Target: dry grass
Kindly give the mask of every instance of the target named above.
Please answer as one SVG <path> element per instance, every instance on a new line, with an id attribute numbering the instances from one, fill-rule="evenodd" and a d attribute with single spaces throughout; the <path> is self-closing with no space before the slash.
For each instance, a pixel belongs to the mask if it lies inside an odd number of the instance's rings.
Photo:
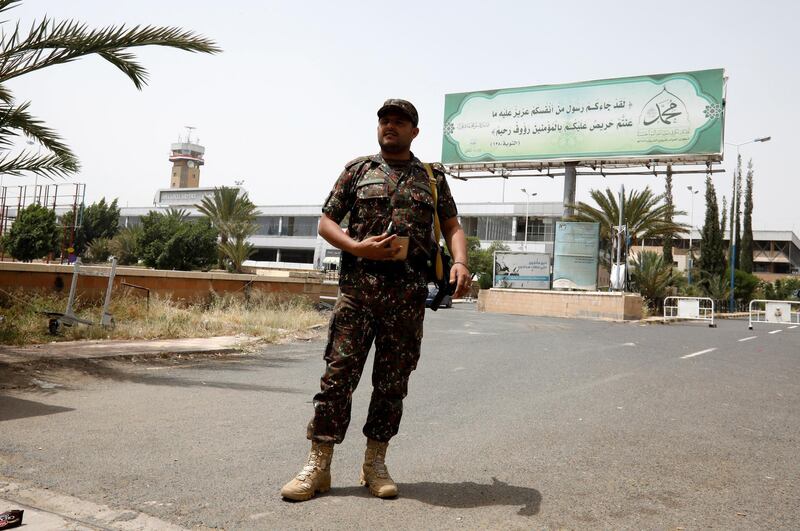
<path id="1" fill-rule="evenodd" d="M 149 308 L 145 299 L 134 295 L 113 295 L 110 311 L 116 324 L 113 328 L 79 325 L 63 327 L 57 336 L 50 335 L 47 330 L 48 317 L 40 313 L 47 311 L 63 312 L 66 307 L 66 297 L 49 294 L 0 293 L 0 314 L 4 318 L 0 324 L 0 344 L 32 344 L 63 340 L 94 339 L 141 339 L 203 337 L 240 334 L 257 337 L 270 341 L 322 324 L 327 320 L 326 316 L 317 311 L 304 298 L 289 299 L 255 291 L 247 300 L 243 295 L 212 295 L 210 302 L 203 304 L 182 304 L 169 299 L 155 297 L 150 299 Z M 100 322 L 102 303 L 78 299 L 74 305 L 76 315 L 96 323 Z"/>

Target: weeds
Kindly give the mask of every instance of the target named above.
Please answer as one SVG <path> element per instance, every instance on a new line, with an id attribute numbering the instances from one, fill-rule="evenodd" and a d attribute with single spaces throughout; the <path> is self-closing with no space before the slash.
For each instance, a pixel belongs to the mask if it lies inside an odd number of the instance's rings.
<path id="1" fill-rule="evenodd" d="M 255 292 L 250 294 L 221 295 L 213 294 L 208 302 L 191 304 L 160 297 L 152 297 L 148 303 L 144 298 L 129 293 L 113 296 L 110 309 L 116 325 L 112 328 L 80 325 L 62 327 L 57 337 L 47 333 L 48 317 L 41 312 L 65 312 L 67 297 L 46 293 L 0 293 L 0 344 L 32 344 L 63 340 L 92 339 L 157 339 L 218 336 L 223 335 L 247 335 L 273 341 L 292 333 L 323 323 L 327 318 L 317 311 L 304 299 Z M 73 308 L 77 316 L 95 323 L 101 321 L 102 303 L 77 297 Z"/>

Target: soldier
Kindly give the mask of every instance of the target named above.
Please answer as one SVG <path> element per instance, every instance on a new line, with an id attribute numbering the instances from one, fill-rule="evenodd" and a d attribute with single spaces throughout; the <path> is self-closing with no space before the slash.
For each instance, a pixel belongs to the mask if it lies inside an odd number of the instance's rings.
<path id="1" fill-rule="evenodd" d="M 360 479 L 373 495 L 383 498 L 396 496 L 398 491 L 384 463 L 389 440 L 397 433 L 402 413 L 402 402 L 407 393 L 409 376 L 419 360 L 427 285 L 427 272 L 432 253 L 434 208 L 438 214 L 443 234 L 454 261 L 449 280 L 455 287 L 455 297 L 461 296 L 470 285 L 465 235 L 457 218 L 457 210 L 441 165 L 426 166 L 410 152 L 411 143 L 418 134 L 418 112 L 409 101 L 389 98 L 378 111 L 378 139 L 380 154 L 351 160 L 340 175 L 325 203 L 319 225 L 319 234 L 342 252 L 339 286 L 340 295 L 333 311 L 325 353 L 326 369 L 321 379 L 321 391 L 314 396 L 314 415 L 308 426 L 307 436 L 311 441 L 311 450 L 306 464 L 299 474 L 282 488 L 281 495 L 290 500 L 308 500 L 318 492 L 327 492 L 331 483 L 330 466 L 334 445 L 343 441 L 350 419 L 351 401 L 373 340 L 376 348 L 372 378 L 373 390 L 363 434 L 368 438 Z M 348 229 L 344 232 L 339 225 L 349 213 Z M 430 175 L 436 178 L 436 191 L 431 188 Z M 408 241 L 407 249 L 398 243 Z M 405 260 L 396 258 L 407 253 Z"/>

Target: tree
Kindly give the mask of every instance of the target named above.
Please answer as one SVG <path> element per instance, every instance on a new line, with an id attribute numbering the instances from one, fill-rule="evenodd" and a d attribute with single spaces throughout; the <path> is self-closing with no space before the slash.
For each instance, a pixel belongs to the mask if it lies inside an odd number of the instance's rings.
<path id="1" fill-rule="evenodd" d="M 56 223 L 56 216 L 54 211 L 37 204 L 32 204 L 19 212 L 9 231 L 2 240 L 4 250 L 10 254 L 15 259 L 26 262 L 43 258 L 50 253 L 57 251 L 59 239 L 59 230 Z"/>
<path id="2" fill-rule="evenodd" d="M 155 267 L 159 269 L 185 270 L 186 271 L 195 269 L 206 270 L 210 269 L 216 261 L 217 253 L 217 239 L 218 233 L 208 220 L 202 218 L 198 220 L 180 224 L 176 232 L 166 241 L 162 252 L 155 262 Z"/>
<path id="3" fill-rule="evenodd" d="M 35 21 L 28 32 L 22 31 L 19 22 L 9 28 L 4 28 L 0 40 L 0 173 L 19 176 L 27 172 L 49 178 L 74 174 L 79 168 L 77 157 L 56 132 L 29 113 L 30 102 L 17 104 L 8 86 L 9 81 L 41 69 L 70 62 L 89 55 L 96 55 L 120 69 L 139 90 L 147 83 L 148 73 L 129 49 L 146 46 L 164 46 L 192 52 L 217 53 L 221 51 L 213 41 L 189 31 L 171 27 L 113 25 L 98 29 L 89 29 L 86 24 L 74 20 L 56 21 L 45 16 L 41 21 Z M 17 144 L 19 135 L 34 140 L 39 149 L 10 152 Z M 21 0 L 0 0 L 0 15 L 18 5 Z"/>
<path id="4" fill-rule="evenodd" d="M 672 191 L 672 170 L 671 165 L 668 165 L 665 181 L 665 187 L 664 200 L 665 204 L 668 208 L 665 214 L 665 221 L 672 223 L 674 218 L 673 217 L 674 205 Z M 670 232 L 666 232 L 663 237 L 663 252 L 664 262 L 671 266 L 674 262 L 672 249 L 674 235 Z"/>
<path id="5" fill-rule="evenodd" d="M 730 229 L 729 250 L 731 245 L 735 245 L 736 250 L 741 249 L 741 201 L 742 197 L 741 178 L 742 160 L 741 155 L 737 154 L 737 165 L 733 185 L 730 215 L 730 221 L 731 225 Z M 738 256 L 733 256 L 731 259 L 731 266 L 735 268 L 739 267 Z M 734 233 L 737 236 L 734 238 Z"/>
<path id="6" fill-rule="evenodd" d="M 147 266 L 160 269 L 177 270 L 206 269 L 214 263 L 216 256 L 216 246 L 217 232 L 205 217 L 191 223 L 185 219 L 185 211 L 169 209 L 165 214 L 153 211 L 142 217 L 142 230 L 138 243 L 141 250 L 141 258 Z"/>
<path id="7" fill-rule="evenodd" d="M 625 195 L 625 222 L 634 245 L 643 239 L 687 233 L 690 227 L 686 224 L 668 220 L 669 216 L 686 216 L 684 211 L 675 211 L 673 207 L 661 202 L 664 196 L 654 194 L 647 186 L 643 191 L 632 190 Z M 597 205 L 597 208 L 583 202 L 578 202 L 575 206 L 575 215 L 570 218 L 572 221 L 599 222 L 601 246 L 609 259 L 613 232 L 611 228 L 619 223 L 619 207 L 616 193 L 607 188 L 604 192 L 592 189 L 590 195 Z"/>
<path id="8" fill-rule="evenodd" d="M 166 213 L 151 211 L 142 217 L 142 230 L 138 241 L 142 260 L 147 266 L 159 269 L 174 269 L 187 271 L 193 269 L 207 269 L 214 263 L 216 256 L 217 231 L 205 217 L 193 222 L 186 220 L 186 211 L 169 209 Z"/>
<path id="9" fill-rule="evenodd" d="M 97 238 L 111 239 L 116 235 L 119 230 L 119 222 L 120 210 L 118 206 L 116 197 L 111 203 L 106 203 L 105 198 L 101 198 L 101 200 L 92 204 L 84 210 L 79 228 L 76 232 L 74 246 L 76 254 L 83 255 L 89 245 Z"/>
<path id="10" fill-rule="evenodd" d="M 241 257 L 240 252 L 247 248 L 245 242 L 248 237 L 255 233 L 256 227 L 255 223 L 257 208 L 249 198 L 247 193 L 238 188 L 226 187 L 215 188 L 213 195 L 204 197 L 200 204 L 196 205 L 199 211 L 207 217 L 218 231 L 220 236 L 219 255 L 219 266 L 224 267 L 225 260 L 234 263 Z M 230 239 L 234 240 L 233 245 L 227 245 Z M 241 263 L 235 270 L 240 271 Z"/>
<path id="11" fill-rule="evenodd" d="M 741 270 L 748 273 L 753 273 L 753 238 L 752 223 L 753 201 L 753 163 L 751 158 L 748 163 L 744 204 L 743 231 L 741 241 L 739 265 Z M 736 282 L 738 289 L 738 278 Z"/>
<path id="12" fill-rule="evenodd" d="M 228 270 L 235 273 L 242 273 L 242 263 L 255 253 L 255 247 L 250 243 L 243 239 L 238 238 L 225 242 L 224 244 L 220 243 L 219 248 L 227 262 Z"/>
<path id="13" fill-rule="evenodd" d="M 493 286 L 494 278 L 494 253 L 500 251 L 507 251 L 511 249 L 500 241 L 494 241 L 487 249 L 482 250 L 478 247 L 473 258 L 471 258 L 470 264 L 472 267 L 472 272 L 477 275 L 478 282 L 481 289 L 488 289 Z"/>
<path id="14" fill-rule="evenodd" d="M 698 264 L 699 269 L 708 277 L 715 276 L 720 278 L 724 274 L 726 267 L 726 262 L 723 248 L 722 235 L 720 228 L 716 193 L 710 175 L 706 177 L 706 192 L 705 196 L 706 206 L 706 211 L 705 220 L 701 235 L 701 255 Z"/>

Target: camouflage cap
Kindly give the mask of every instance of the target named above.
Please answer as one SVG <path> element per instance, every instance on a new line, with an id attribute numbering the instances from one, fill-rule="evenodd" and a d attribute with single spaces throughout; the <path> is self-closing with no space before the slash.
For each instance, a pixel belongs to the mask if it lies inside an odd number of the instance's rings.
<path id="1" fill-rule="evenodd" d="M 399 112 L 409 117 L 414 127 L 417 127 L 418 123 L 418 114 L 416 108 L 409 101 L 401 99 L 387 99 L 377 113 L 379 118 L 391 111 Z"/>

